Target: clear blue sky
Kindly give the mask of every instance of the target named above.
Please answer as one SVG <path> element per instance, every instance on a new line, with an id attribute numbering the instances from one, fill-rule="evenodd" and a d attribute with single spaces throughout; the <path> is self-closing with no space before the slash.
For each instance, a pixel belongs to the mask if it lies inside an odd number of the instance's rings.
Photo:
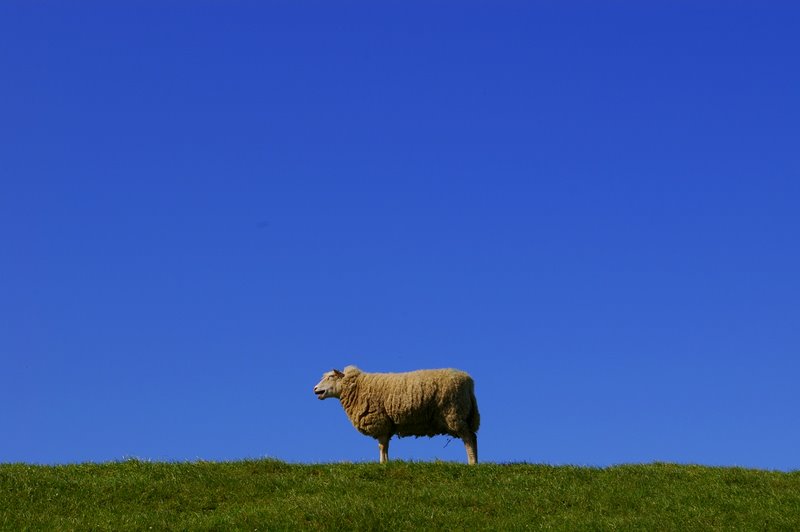
<path id="1" fill-rule="evenodd" d="M 290 461 L 378 460 L 377 444 L 353 430 L 336 401 L 318 402 L 311 391 L 323 371 L 353 363 L 370 372 L 456 366 L 473 374 L 483 420 L 479 436 L 481 460 L 601 465 L 655 460 L 784 469 L 800 468 L 799 378 L 800 366 L 800 11 L 787 3 L 748 8 L 746 3 L 597 3 L 521 2 L 320 3 L 298 2 L 37 2 L 13 1 L 0 4 L 0 461 L 53 463 L 141 458 L 157 460 L 224 460 L 268 456 Z M 465 460 L 463 445 L 443 438 L 394 440 L 392 458 Z"/>

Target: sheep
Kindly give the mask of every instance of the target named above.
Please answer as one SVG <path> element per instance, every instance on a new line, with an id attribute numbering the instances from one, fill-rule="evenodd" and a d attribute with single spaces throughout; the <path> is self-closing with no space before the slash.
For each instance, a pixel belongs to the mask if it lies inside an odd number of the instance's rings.
<path id="1" fill-rule="evenodd" d="M 379 440 L 380 463 L 387 463 L 389 442 L 393 435 L 404 436 L 421 436 L 448 435 L 459 438 L 464 442 L 469 465 L 477 463 L 477 432 L 480 422 L 473 380 L 467 373 L 454 369 L 421 370 L 403 373 L 365 373 L 354 366 L 347 366 L 343 372 L 335 369 L 323 374 L 321 381 L 313 389 L 319 400 L 338 398 L 353 426 L 361 433 Z"/>

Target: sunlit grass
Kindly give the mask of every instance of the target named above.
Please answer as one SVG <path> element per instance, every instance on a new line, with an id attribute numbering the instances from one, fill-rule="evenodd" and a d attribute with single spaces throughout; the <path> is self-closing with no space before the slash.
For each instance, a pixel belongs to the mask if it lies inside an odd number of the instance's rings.
<path id="1" fill-rule="evenodd" d="M 508 530 L 528 528 L 587 529 L 696 530 L 721 529 L 800 530 L 800 472 L 786 473 L 755 470 L 662 464 L 620 466 L 606 469 L 522 464 L 483 464 L 473 467 L 452 463 L 326 464 L 292 465 L 273 460 L 170 463 L 131 460 L 117 463 L 46 466 L 15 464 L 0 465 L 0 526 L 4 529 L 223 529 L 483 529 Z"/>

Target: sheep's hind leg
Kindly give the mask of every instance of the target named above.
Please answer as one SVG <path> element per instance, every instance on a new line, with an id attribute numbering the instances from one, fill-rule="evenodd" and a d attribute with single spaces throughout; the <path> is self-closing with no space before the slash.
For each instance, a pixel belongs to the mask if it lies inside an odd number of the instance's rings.
<path id="1" fill-rule="evenodd" d="M 388 452 L 390 436 L 383 436 L 378 438 L 380 455 L 380 463 L 382 464 L 388 462 Z"/>
<path id="2" fill-rule="evenodd" d="M 478 459 L 477 436 L 474 432 L 467 431 L 461 435 L 461 439 L 464 441 L 467 456 L 468 464 L 472 465 L 476 464 Z"/>

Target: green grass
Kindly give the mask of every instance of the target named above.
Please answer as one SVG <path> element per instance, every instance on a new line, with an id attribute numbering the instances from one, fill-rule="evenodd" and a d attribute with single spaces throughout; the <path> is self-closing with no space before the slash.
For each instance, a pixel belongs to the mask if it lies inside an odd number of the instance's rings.
<path id="1" fill-rule="evenodd" d="M 273 460 L 214 463 L 210 462 L 168 463 L 131 460 L 117 463 L 44 466 L 17 464 L 0 465 L 0 528 L 9 530 L 50 529 L 162 530 L 167 529 L 476 529 L 508 530 L 550 528 L 565 530 L 602 530 L 625 529 L 650 530 L 800 530 L 800 472 L 786 473 L 755 470 L 662 464 L 620 466 L 602 469 L 521 464 L 483 464 L 473 467 L 450 463 L 329 464 L 293 465 Z"/>

